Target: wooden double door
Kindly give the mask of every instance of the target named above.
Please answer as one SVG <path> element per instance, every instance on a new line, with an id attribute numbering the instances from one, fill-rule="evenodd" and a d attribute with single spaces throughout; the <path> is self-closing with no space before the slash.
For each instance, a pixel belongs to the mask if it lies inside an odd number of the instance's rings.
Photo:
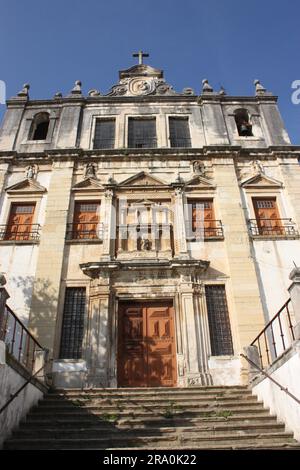
<path id="1" fill-rule="evenodd" d="M 132 303 L 121 303 L 119 309 L 117 370 L 118 372 L 118 386 L 129 387 L 175 386 L 177 379 L 176 352 L 174 318 L 174 309 L 171 302 L 154 302 Z"/>

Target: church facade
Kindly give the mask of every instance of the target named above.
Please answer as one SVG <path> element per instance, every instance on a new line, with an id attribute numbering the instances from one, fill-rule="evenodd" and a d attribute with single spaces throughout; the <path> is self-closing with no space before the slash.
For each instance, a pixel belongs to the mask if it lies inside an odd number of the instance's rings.
<path id="1" fill-rule="evenodd" d="M 52 100 L 30 100 L 28 84 L 8 102 L 0 139 L 0 267 L 8 281 L 9 305 L 53 357 L 52 378 L 56 387 L 125 387 L 215 385 L 244 384 L 247 380 L 247 366 L 239 356 L 287 299 L 288 277 L 294 263 L 300 263 L 299 208 L 300 184 L 299 149 L 291 144 L 278 110 L 277 99 L 256 80 L 254 96 L 228 96 L 223 89 L 216 93 L 206 79 L 202 81 L 202 92 L 198 95 L 189 87 L 178 93 L 165 81 L 162 71 L 144 64 L 140 55 L 139 64 L 119 72 L 119 82 L 105 95 L 94 89 L 84 96 L 78 80 L 68 96 L 56 93 Z"/>

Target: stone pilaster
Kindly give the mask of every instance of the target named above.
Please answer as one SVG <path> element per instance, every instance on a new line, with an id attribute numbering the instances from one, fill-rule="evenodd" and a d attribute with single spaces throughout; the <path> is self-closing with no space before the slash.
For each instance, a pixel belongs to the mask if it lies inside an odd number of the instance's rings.
<path id="1" fill-rule="evenodd" d="M 104 230 L 103 249 L 101 259 L 104 260 L 111 260 L 114 256 L 115 251 L 116 231 L 116 211 L 113 204 L 114 196 L 113 186 L 106 189 L 104 196 Z"/>
<path id="2" fill-rule="evenodd" d="M 9 164 L 7 163 L 1 163 L 0 166 L 0 195 L 4 189 L 6 185 L 6 178 L 9 166 Z"/>
<path id="3" fill-rule="evenodd" d="M 187 249 L 186 234 L 185 217 L 183 193 L 183 188 L 179 186 L 175 187 L 174 206 L 174 237 L 175 253 L 175 257 L 182 259 L 190 258 L 189 257 Z"/>
<path id="4" fill-rule="evenodd" d="M 292 282 L 291 286 L 288 288 L 290 295 L 294 313 L 296 324 L 294 329 L 295 339 L 300 339 L 300 268 L 297 267 L 292 270 L 290 274 L 289 279 L 293 281 Z"/>
<path id="5" fill-rule="evenodd" d="M 90 292 L 88 329 L 86 337 L 86 358 L 88 369 L 88 382 L 87 386 L 100 387 L 107 387 L 109 378 L 109 316 L 110 298 L 109 275 L 91 280 Z"/>
<path id="6" fill-rule="evenodd" d="M 226 248 L 230 280 L 227 290 L 227 297 L 229 304 L 229 308 L 232 333 L 234 340 L 234 349 L 236 355 L 252 342 L 256 335 L 261 331 L 265 324 L 258 282 L 253 259 L 251 253 L 250 244 L 240 191 L 236 175 L 233 159 L 228 157 L 221 159 L 216 159 L 214 163 L 214 173 L 215 181 L 218 191 L 216 201 L 221 219 L 224 227 L 225 235 L 224 244 Z M 246 379 L 248 365 L 244 362 L 242 372 L 242 379 Z M 210 268 L 214 268 L 213 263 Z"/>
<path id="7" fill-rule="evenodd" d="M 40 343 L 51 351 L 53 350 L 54 344 L 61 279 L 61 275 L 63 263 L 66 228 L 72 182 L 73 166 L 74 162 L 54 162 L 52 172 L 50 186 L 48 191 L 46 215 L 44 224 L 42 228 L 41 235 L 35 280 L 33 291 L 29 320 L 29 327 Z"/>

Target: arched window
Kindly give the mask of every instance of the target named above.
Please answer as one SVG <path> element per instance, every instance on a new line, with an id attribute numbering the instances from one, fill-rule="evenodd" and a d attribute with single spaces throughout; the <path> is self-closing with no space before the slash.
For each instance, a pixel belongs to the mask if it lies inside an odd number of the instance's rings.
<path id="1" fill-rule="evenodd" d="M 32 123 L 30 131 L 30 140 L 46 140 L 49 126 L 49 114 L 45 112 L 43 112 L 35 115 L 33 120 Z"/>
<path id="2" fill-rule="evenodd" d="M 235 110 L 234 114 L 236 125 L 237 126 L 238 134 L 241 136 L 253 136 L 252 130 L 252 126 L 249 121 L 249 115 L 247 110 L 243 108 L 242 108 Z"/>

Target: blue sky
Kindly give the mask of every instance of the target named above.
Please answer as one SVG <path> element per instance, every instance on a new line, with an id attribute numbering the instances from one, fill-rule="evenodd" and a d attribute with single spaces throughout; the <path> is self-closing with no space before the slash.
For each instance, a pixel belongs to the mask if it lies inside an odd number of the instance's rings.
<path id="1" fill-rule="evenodd" d="M 230 95 L 250 95 L 254 93 L 253 80 L 259 78 L 264 86 L 278 96 L 280 110 L 293 143 L 300 144 L 300 106 L 291 103 L 291 83 L 300 78 L 299 46 L 300 42 L 300 3 L 295 0 L 278 1 L 254 0 L 187 0 L 183 1 L 159 0 L 113 0 L 107 1 L 97 0 L 55 0 L 47 1 L 29 0 L 22 2 L 15 0 L 1 0 L 0 48 L 1 60 L 0 79 L 6 81 L 7 97 L 15 95 L 26 81 L 31 85 L 30 94 L 32 98 L 50 98 L 57 90 L 67 94 L 77 79 L 82 80 L 84 93 L 95 87 L 104 93 L 117 82 L 119 70 L 137 63 L 132 57 L 132 52 L 142 49 L 151 55 L 145 62 L 164 70 L 167 81 L 178 91 L 189 85 L 199 94 L 202 79 L 207 77 L 216 90 L 222 85 Z M 0 115 L 3 116 L 4 105 L 0 105 Z"/>

